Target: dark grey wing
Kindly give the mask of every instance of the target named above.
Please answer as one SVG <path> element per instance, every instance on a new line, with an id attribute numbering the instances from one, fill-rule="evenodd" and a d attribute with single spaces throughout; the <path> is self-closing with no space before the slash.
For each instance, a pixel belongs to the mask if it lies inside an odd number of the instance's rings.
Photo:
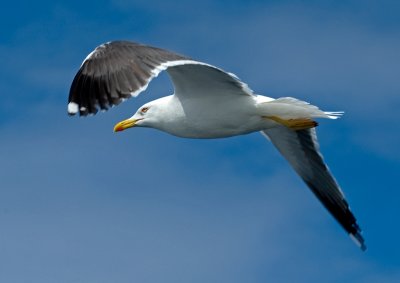
<path id="1" fill-rule="evenodd" d="M 125 99 L 135 96 L 145 89 L 153 77 L 157 76 L 160 72 L 168 67 L 163 65 L 169 62 L 184 60 L 190 60 L 188 57 L 165 50 L 153 47 L 125 41 L 116 41 L 99 45 L 94 51 L 89 54 L 82 64 L 71 85 L 68 103 L 68 113 L 71 115 L 79 114 L 85 116 L 88 114 L 95 114 L 99 109 L 106 110 L 110 107 L 118 104 Z"/>
<path id="2" fill-rule="evenodd" d="M 305 182 L 312 191 L 327 209 L 356 242 L 362 250 L 366 250 L 365 242 L 361 234 L 361 230 L 357 223 L 356 219 L 351 211 L 343 193 L 338 184 L 327 167 L 319 150 L 319 145 L 317 141 L 316 133 L 314 128 L 305 130 L 295 131 L 282 126 L 262 131 L 262 134 L 268 137 L 286 159 Z"/>
<path id="3" fill-rule="evenodd" d="M 192 60 L 188 57 L 171 52 L 166 50 L 131 42 L 121 41 L 116 41 L 101 45 L 88 55 L 82 64 L 71 85 L 68 102 L 68 114 L 73 115 L 78 113 L 84 116 L 97 113 L 98 109 L 106 110 L 110 107 L 118 104 L 125 99 L 135 96 L 146 89 L 151 80 L 163 70 L 167 70 L 174 84 L 175 92 L 178 96 L 205 95 L 237 94 L 251 95 L 252 91 L 234 75 L 217 68 L 208 64 Z"/>

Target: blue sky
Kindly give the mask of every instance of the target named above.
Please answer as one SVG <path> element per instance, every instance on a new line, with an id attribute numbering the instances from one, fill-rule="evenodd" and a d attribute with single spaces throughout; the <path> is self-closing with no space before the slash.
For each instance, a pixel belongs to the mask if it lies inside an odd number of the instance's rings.
<path id="1" fill-rule="evenodd" d="M 400 282 L 399 207 L 400 131 L 397 108 L 400 103 L 400 6 L 397 1 L 229 1 L 152 1 L 11 1 L 0 12 L 0 170 L 0 282 L 338 282 Z M 344 118 L 334 121 L 320 121 L 318 132 L 323 153 L 331 169 L 339 181 L 364 232 L 368 248 L 364 254 L 357 248 L 309 191 L 268 141 L 257 133 L 228 139 L 210 140 L 179 139 L 151 129 L 134 129 L 118 134 L 111 132 L 115 123 L 128 117 L 144 102 L 172 93 L 172 88 L 165 73 L 153 81 L 146 93 L 104 113 L 88 118 L 71 118 L 66 115 L 66 103 L 70 84 L 81 62 L 96 45 L 115 39 L 133 40 L 174 50 L 233 72 L 258 93 L 273 97 L 292 96 L 308 101 L 330 111 L 345 110 Z"/>

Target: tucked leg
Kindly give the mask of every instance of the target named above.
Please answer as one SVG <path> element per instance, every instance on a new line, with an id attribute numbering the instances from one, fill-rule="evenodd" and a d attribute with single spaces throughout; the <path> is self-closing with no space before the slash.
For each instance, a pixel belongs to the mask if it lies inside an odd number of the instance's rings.
<path id="1" fill-rule="evenodd" d="M 279 117 L 275 116 L 263 116 L 263 118 L 268 119 L 270 119 L 291 129 L 295 131 L 312 128 L 319 126 L 317 122 L 311 119 L 306 118 L 292 119 L 283 119 Z"/>

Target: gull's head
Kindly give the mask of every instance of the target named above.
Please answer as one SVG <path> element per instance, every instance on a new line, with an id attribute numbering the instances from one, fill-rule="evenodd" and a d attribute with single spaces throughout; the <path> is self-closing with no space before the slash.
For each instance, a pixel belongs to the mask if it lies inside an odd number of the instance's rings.
<path id="1" fill-rule="evenodd" d="M 150 102 L 140 107 L 134 115 L 128 119 L 122 121 L 116 124 L 114 128 L 114 132 L 117 132 L 125 130 L 129 128 L 136 127 L 152 127 L 156 122 L 157 124 L 159 109 L 158 104 Z"/>

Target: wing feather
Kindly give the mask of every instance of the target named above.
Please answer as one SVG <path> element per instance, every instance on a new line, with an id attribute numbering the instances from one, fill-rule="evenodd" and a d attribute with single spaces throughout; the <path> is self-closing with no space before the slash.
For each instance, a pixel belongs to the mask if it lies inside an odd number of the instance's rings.
<path id="1" fill-rule="evenodd" d="M 343 193 L 324 161 L 320 152 L 315 129 L 310 129 L 295 131 L 282 126 L 262 131 L 262 134 L 268 137 L 271 141 L 292 166 L 316 196 L 326 208 L 364 251 L 366 249 L 365 242 L 361 234 L 361 230 L 357 223 L 356 219 L 351 211 Z"/>
<path id="2" fill-rule="evenodd" d="M 188 57 L 162 49 L 126 41 L 116 41 L 101 45 L 88 55 L 82 64 L 71 85 L 68 103 L 68 114 L 73 115 L 78 113 L 83 116 L 96 113 L 99 109 L 106 110 L 112 106 L 117 105 L 123 100 L 137 95 L 146 89 L 151 80 L 164 70 L 168 71 L 174 85 L 176 95 L 180 96 L 203 95 L 225 93 L 245 95 L 252 95 L 251 90 L 234 75 L 208 64 L 192 60 Z"/>

